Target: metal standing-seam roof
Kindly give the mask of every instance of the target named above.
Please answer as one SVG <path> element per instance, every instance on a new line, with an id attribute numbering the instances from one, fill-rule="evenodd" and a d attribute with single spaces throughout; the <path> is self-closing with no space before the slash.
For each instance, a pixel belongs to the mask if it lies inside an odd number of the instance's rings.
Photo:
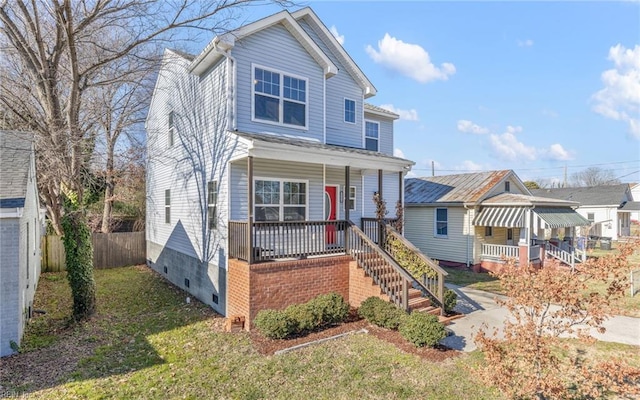
<path id="1" fill-rule="evenodd" d="M 437 176 L 431 177 L 411 178 L 405 180 L 405 204 L 454 203 L 475 203 L 483 199 L 484 196 L 508 175 L 514 173 L 510 170 L 501 170 L 499 171 L 494 171 Z"/>
<path id="2" fill-rule="evenodd" d="M 32 137 L 29 133 L 14 131 L 6 131 L 0 130 L 0 208 L 16 208 L 23 207 L 26 195 L 30 163 L 32 152 Z"/>

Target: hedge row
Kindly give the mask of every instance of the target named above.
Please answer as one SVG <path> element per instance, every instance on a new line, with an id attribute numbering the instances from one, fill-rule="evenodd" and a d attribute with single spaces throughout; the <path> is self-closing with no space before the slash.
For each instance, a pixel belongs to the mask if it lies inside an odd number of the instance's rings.
<path id="1" fill-rule="evenodd" d="M 336 293 L 328 293 L 330 294 L 320 295 L 303 304 L 292 305 L 283 310 L 263 310 L 258 313 L 254 321 L 256 328 L 265 336 L 274 339 L 283 339 L 293 335 L 315 330 L 321 327 L 342 322 L 347 317 L 349 310 L 349 304 L 345 301 L 343 297 Z"/>

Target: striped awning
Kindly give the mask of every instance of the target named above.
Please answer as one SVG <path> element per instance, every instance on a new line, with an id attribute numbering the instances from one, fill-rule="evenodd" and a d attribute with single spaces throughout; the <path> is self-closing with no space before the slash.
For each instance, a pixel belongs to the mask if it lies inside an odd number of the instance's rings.
<path id="1" fill-rule="evenodd" d="M 571 208 L 548 208 L 542 207 L 540 208 L 534 208 L 533 212 L 545 222 L 547 228 L 559 228 L 581 226 L 589 226 L 591 222 Z"/>
<path id="2" fill-rule="evenodd" d="M 524 218 L 523 216 L 526 209 L 525 207 L 499 207 L 485 206 L 476 216 L 473 223 L 476 226 L 485 226 L 498 227 L 515 228 L 524 227 Z"/>

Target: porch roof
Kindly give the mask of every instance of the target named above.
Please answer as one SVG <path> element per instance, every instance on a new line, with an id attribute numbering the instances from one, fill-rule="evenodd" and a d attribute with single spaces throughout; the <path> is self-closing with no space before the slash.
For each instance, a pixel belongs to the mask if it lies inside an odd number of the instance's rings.
<path id="1" fill-rule="evenodd" d="M 545 207 L 535 208 L 532 211 L 543 220 L 547 226 L 547 228 L 558 228 L 580 226 L 588 226 L 592 223 L 572 209 L 567 208 Z"/>
<path id="2" fill-rule="evenodd" d="M 348 166 L 356 168 L 376 170 L 381 169 L 387 171 L 408 172 L 415 163 L 409 160 L 384 154 L 378 152 L 355 148 L 325 144 L 314 140 L 297 137 L 266 133 L 256 134 L 241 132 L 232 132 L 247 144 L 248 154 L 257 158 L 264 158 L 309 163 L 315 163 L 336 166 Z"/>
<path id="3" fill-rule="evenodd" d="M 490 226 L 495 227 L 518 228 L 524 227 L 524 214 L 526 210 L 526 207 L 485 207 L 475 217 L 473 224 L 476 226 Z"/>

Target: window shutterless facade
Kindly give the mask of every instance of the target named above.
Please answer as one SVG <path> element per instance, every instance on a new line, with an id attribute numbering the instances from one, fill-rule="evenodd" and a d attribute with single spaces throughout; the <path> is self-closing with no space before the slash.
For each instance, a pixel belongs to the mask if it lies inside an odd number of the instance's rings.
<path id="1" fill-rule="evenodd" d="M 348 194 L 348 204 L 349 210 L 355 210 L 356 208 L 356 187 L 354 186 L 350 186 Z"/>
<path id="2" fill-rule="evenodd" d="M 254 213 L 256 221 L 302 221 L 306 220 L 307 212 L 307 192 L 308 182 L 304 181 L 296 181 L 264 178 L 259 178 L 254 180 L 254 198 L 255 206 Z"/>
<path id="3" fill-rule="evenodd" d="M 355 123 L 356 119 L 356 113 L 355 106 L 356 104 L 354 100 L 349 99 L 345 98 L 344 101 L 344 121 L 348 123 Z"/>
<path id="4" fill-rule="evenodd" d="M 365 150 L 379 151 L 379 123 L 370 121 L 365 121 Z"/>
<path id="5" fill-rule="evenodd" d="M 216 229 L 217 225 L 217 202 L 218 192 L 217 181 L 209 181 L 207 188 L 207 213 L 208 225 L 209 229 Z"/>
<path id="6" fill-rule="evenodd" d="M 308 96 L 308 79 L 254 65 L 253 70 L 253 120 L 299 128 L 307 128 Z"/>
<path id="7" fill-rule="evenodd" d="M 434 235 L 437 237 L 447 237 L 448 233 L 448 210 L 445 208 L 435 208 L 435 230 Z"/>

